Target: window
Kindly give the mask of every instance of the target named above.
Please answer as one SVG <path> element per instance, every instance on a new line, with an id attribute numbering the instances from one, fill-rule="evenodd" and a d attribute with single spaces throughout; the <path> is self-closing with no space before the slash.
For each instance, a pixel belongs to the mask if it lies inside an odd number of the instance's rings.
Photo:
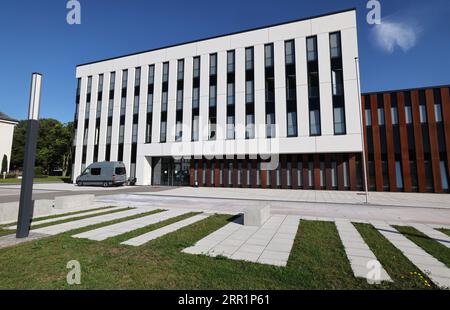
<path id="1" fill-rule="evenodd" d="M 273 44 L 267 44 L 269 45 L 265 45 L 265 66 L 266 68 L 275 66 L 274 65 L 274 61 Z"/>
<path id="2" fill-rule="evenodd" d="M 254 101 L 254 81 L 252 80 L 248 81 L 246 81 L 246 103 L 253 103 Z"/>
<path id="3" fill-rule="evenodd" d="M 199 88 L 197 87 L 198 88 L 194 88 L 193 91 L 192 107 L 195 109 L 199 108 Z"/>
<path id="4" fill-rule="evenodd" d="M 287 131 L 288 137 L 296 137 L 297 135 L 297 113 L 295 112 L 288 112 L 287 115 Z"/>
<path id="5" fill-rule="evenodd" d="M 427 123 L 427 115 L 426 106 L 424 105 L 419 105 L 420 118 L 420 122 L 423 124 Z"/>
<path id="6" fill-rule="evenodd" d="M 410 106 L 405 106 L 405 112 L 406 124 L 412 124 L 413 120 L 412 113 L 412 107 Z"/>
<path id="7" fill-rule="evenodd" d="M 233 73 L 235 70 L 235 52 L 233 51 L 228 51 L 227 54 L 227 73 Z"/>
<path id="8" fill-rule="evenodd" d="M 292 186 L 292 165 L 291 161 L 288 161 L 286 165 L 287 167 L 286 166 L 287 174 L 286 172 L 287 180 L 287 186 L 290 187 Z"/>
<path id="9" fill-rule="evenodd" d="M 118 175 L 124 175 L 126 174 L 126 170 L 125 167 L 116 167 L 115 170 L 115 174 Z"/>
<path id="10" fill-rule="evenodd" d="M 88 77 L 87 88 L 87 93 L 90 94 L 92 89 L 92 76 L 90 76 Z"/>
<path id="11" fill-rule="evenodd" d="M 162 143 L 166 142 L 166 121 L 162 121 L 161 123 L 160 134 L 160 142 Z"/>
<path id="12" fill-rule="evenodd" d="M 320 111 L 318 110 L 313 110 L 311 111 L 310 112 L 310 135 L 312 136 L 316 136 L 321 134 L 320 121 Z"/>
<path id="13" fill-rule="evenodd" d="M 235 103 L 235 87 L 234 83 L 228 83 L 227 88 L 227 104 L 230 105 L 234 105 Z"/>
<path id="14" fill-rule="evenodd" d="M 341 46 L 340 33 L 338 32 L 336 33 L 331 33 L 330 36 L 330 50 L 331 58 L 337 58 L 341 57 Z"/>
<path id="15" fill-rule="evenodd" d="M 314 187 L 314 164 L 311 160 L 309 163 L 308 161 L 308 185 L 310 188 Z"/>
<path id="16" fill-rule="evenodd" d="M 337 163 L 336 161 L 332 161 L 331 164 L 331 185 L 334 189 L 335 188 L 338 186 L 337 183 Z"/>
<path id="17" fill-rule="evenodd" d="M 162 94 L 162 99 L 161 103 L 162 101 L 161 110 L 162 112 L 166 112 L 167 111 L 168 95 L 168 94 L 165 90 Z"/>
<path id="18" fill-rule="evenodd" d="M 181 110 L 183 107 L 183 89 L 178 89 L 177 91 L 176 104 L 176 108 L 177 110 Z"/>
<path id="19" fill-rule="evenodd" d="M 335 107 L 334 110 L 334 131 L 336 135 L 341 135 L 346 133 L 345 113 L 343 107 Z"/>
<path id="20" fill-rule="evenodd" d="M 125 143 L 124 142 L 124 127 L 125 127 L 124 125 L 120 125 L 119 130 L 119 144 Z"/>
<path id="21" fill-rule="evenodd" d="M 127 88 L 128 74 L 128 70 L 123 70 L 122 83 L 122 89 L 123 89 Z"/>
<path id="22" fill-rule="evenodd" d="M 140 85 L 141 73 L 141 69 L 140 67 L 135 69 L 135 87 L 139 87 Z"/>
<path id="23" fill-rule="evenodd" d="M 192 131 L 192 140 L 194 141 L 198 141 L 199 139 L 199 116 L 197 115 L 196 114 L 193 118 Z"/>
<path id="24" fill-rule="evenodd" d="M 98 176 L 101 175 L 101 168 L 91 168 L 90 170 L 90 174 L 94 176 Z"/>
<path id="25" fill-rule="evenodd" d="M 152 113 L 153 111 L 153 95 L 151 92 L 149 95 L 148 93 L 147 102 L 147 113 Z"/>
<path id="26" fill-rule="evenodd" d="M 266 137 L 269 138 L 274 138 L 275 136 L 275 114 L 273 113 L 269 113 L 271 114 L 266 114 Z"/>
<path id="27" fill-rule="evenodd" d="M 246 48 L 245 53 L 246 57 L 245 58 L 246 64 L 245 66 L 246 70 L 253 70 L 253 48 Z"/>
<path id="28" fill-rule="evenodd" d="M 435 121 L 438 122 L 442 122 L 442 113 L 441 104 L 439 103 L 434 105 L 435 109 Z"/>
<path id="29" fill-rule="evenodd" d="M 372 126 L 372 119 L 371 110 L 367 109 L 365 111 L 365 117 L 366 125 L 367 127 Z"/>
<path id="30" fill-rule="evenodd" d="M 111 144 L 111 138 L 112 130 L 112 126 L 108 126 L 107 129 L 107 135 L 106 142 L 107 144 Z"/>
<path id="31" fill-rule="evenodd" d="M 385 121 L 384 110 L 383 108 L 378 108 L 378 122 L 379 126 L 383 126 L 385 125 Z"/>
<path id="32" fill-rule="evenodd" d="M 120 114 L 122 116 L 124 116 L 126 112 L 126 98 L 124 97 L 121 98 Z"/>
<path id="33" fill-rule="evenodd" d="M 400 161 L 396 161 L 395 165 L 396 171 L 396 187 L 399 189 L 403 189 L 403 183 L 402 170 L 401 163 Z"/>
<path id="34" fill-rule="evenodd" d="M 217 54 L 211 54 L 210 57 L 210 75 L 212 76 L 217 75 Z"/>
<path id="35" fill-rule="evenodd" d="M 169 72 L 169 63 L 167 62 L 163 64 L 163 73 L 162 82 L 165 83 L 163 82 L 168 82 Z"/>
<path id="36" fill-rule="evenodd" d="M 343 88 L 343 76 L 342 69 L 334 69 L 336 70 L 332 70 L 332 87 L 333 95 L 336 96 L 342 96 L 344 95 Z"/>
<path id="37" fill-rule="evenodd" d="M 449 189 L 447 170 L 447 166 L 445 161 L 441 161 L 440 163 L 440 167 L 441 181 L 442 187 L 444 191 L 448 191 Z"/>
<path id="38" fill-rule="evenodd" d="M 227 116 L 227 139 L 234 139 L 235 137 L 234 132 L 235 134 L 234 121 L 235 123 L 234 116 L 235 115 L 230 115 L 232 116 Z"/>
<path id="39" fill-rule="evenodd" d="M 216 105 L 216 100 L 217 92 L 216 85 L 210 85 L 209 102 L 210 107 L 215 107 Z"/>
<path id="40" fill-rule="evenodd" d="M 139 113 L 139 96 L 135 96 L 134 98 L 133 109 L 133 114 L 135 115 Z"/>
<path id="41" fill-rule="evenodd" d="M 154 77 L 155 67 L 154 65 L 150 65 L 149 67 L 148 78 L 148 84 L 154 84 Z"/>
<path id="42" fill-rule="evenodd" d="M 294 64 L 295 62 L 295 52 L 294 41 L 292 40 L 285 42 L 285 50 L 286 64 Z"/>
<path id="43" fill-rule="evenodd" d="M 195 57 L 193 60 L 193 77 L 196 78 L 200 76 L 200 57 Z"/>
<path id="44" fill-rule="evenodd" d="M 252 114 L 247 114 L 246 117 L 246 139 L 252 139 L 255 137 L 254 126 L 254 115 Z"/>
<path id="45" fill-rule="evenodd" d="M 392 123 L 393 125 L 397 125 L 398 123 L 398 111 L 397 107 L 391 107 L 391 113 Z"/>
<path id="46" fill-rule="evenodd" d="M 115 86 L 115 72 L 111 72 L 110 77 L 110 90 L 114 90 Z"/>
<path id="47" fill-rule="evenodd" d="M 317 38 L 315 37 L 310 37 L 308 38 L 307 39 L 307 60 L 310 61 L 317 61 Z"/>
<path id="48" fill-rule="evenodd" d="M 132 131 L 132 143 L 137 143 L 138 128 L 138 124 L 133 124 Z"/>
<path id="49" fill-rule="evenodd" d="M 184 79 L 184 60 L 178 60 L 177 73 L 177 80 L 179 80 L 179 81 Z"/>

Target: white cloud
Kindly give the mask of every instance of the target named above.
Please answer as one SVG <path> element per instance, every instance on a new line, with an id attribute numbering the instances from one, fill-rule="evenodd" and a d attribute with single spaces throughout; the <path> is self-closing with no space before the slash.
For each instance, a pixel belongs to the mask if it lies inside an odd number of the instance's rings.
<path id="1" fill-rule="evenodd" d="M 397 47 L 401 48 L 405 53 L 416 45 L 418 41 L 418 37 L 420 30 L 417 26 L 403 22 L 398 22 L 388 21 L 382 20 L 381 24 L 375 25 L 373 29 L 376 42 L 376 44 L 388 53 L 392 53 Z"/>

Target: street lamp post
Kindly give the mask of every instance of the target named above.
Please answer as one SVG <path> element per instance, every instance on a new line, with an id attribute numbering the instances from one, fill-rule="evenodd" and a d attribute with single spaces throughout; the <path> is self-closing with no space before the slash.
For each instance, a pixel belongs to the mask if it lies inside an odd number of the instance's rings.
<path id="1" fill-rule="evenodd" d="M 36 150 L 37 139 L 39 127 L 39 110 L 41 93 L 42 75 L 38 73 L 33 73 L 32 76 L 29 105 L 29 109 L 27 125 L 27 130 L 22 179 L 20 199 L 19 210 L 17 225 L 16 238 L 24 238 L 28 237 L 33 213 L 33 204 L 32 197 Z"/>
<path id="2" fill-rule="evenodd" d="M 368 189 L 367 174 L 367 167 L 365 149 L 364 128 L 363 118 L 362 111 L 362 107 L 360 91 L 359 69 L 359 61 L 358 57 L 355 57 L 355 64 L 356 76 L 358 92 L 358 102 L 360 117 L 361 134 L 362 150 L 363 175 L 365 192 L 365 203 L 368 204 L 369 193 Z"/>

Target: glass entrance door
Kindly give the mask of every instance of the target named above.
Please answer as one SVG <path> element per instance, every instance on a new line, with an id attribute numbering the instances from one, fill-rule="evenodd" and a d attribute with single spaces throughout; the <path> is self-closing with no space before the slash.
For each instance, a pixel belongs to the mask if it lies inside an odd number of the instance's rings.
<path id="1" fill-rule="evenodd" d="M 165 157 L 161 158 L 153 158 L 153 185 L 172 186 L 189 186 L 189 177 L 190 159 L 175 159 L 171 157 Z"/>

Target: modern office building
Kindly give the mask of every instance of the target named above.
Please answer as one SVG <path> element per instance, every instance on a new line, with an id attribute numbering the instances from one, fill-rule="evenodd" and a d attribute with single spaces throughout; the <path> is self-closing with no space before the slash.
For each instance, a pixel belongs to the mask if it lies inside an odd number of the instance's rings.
<path id="1" fill-rule="evenodd" d="M 363 190 L 363 134 L 367 134 L 366 153 L 370 177 L 370 190 L 437 191 L 448 189 L 447 178 L 441 177 L 442 169 L 448 171 L 447 148 L 439 148 L 442 130 L 449 140 L 448 124 L 434 122 L 420 132 L 420 101 L 429 106 L 428 119 L 432 116 L 437 100 L 434 90 L 404 91 L 382 94 L 361 95 L 356 60 L 358 54 L 356 10 L 344 11 L 186 43 L 77 66 L 77 89 L 75 123 L 77 134 L 74 143 L 74 175 L 80 174 L 90 163 L 100 161 L 124 161 L 130 176 L 137 178 L 137 184 L 188 186 L 300 189 Z M 413 112 L 412 127 L 406 124 L 401 111 L 405 93 L 410 93 Z M 440 94 L 442 117 L 448 112 L 444 107 L 448 99 L 448 88 L 441 88 Z M 414 128 L 412 134 L 415 144 L 405 143 L 405 127 Z M 388 112 L 396 103 L 398 119 L 396 124 Z M 432 168 L 432 184 L 425 176 L 427 167 Z M 428 150 L 419 141 L 430 136 Z M 408 173 L 414 173 L 413 165 L 417 166 L 417 176 L 410 177 Z M 386 119 L 376 117 L 381 112 Z M 404 146 L 410 153 L 404 154 Z M 406 137 L 410 139 L 409 128 Z"/>
<path id="2" fill-rule="evenodd" d="M 450 132 L 450 85 L 427 88 L 403 90 L 363 94 L 362 99 L 362 107 L 364 111 L 364 132 L 366 139 L 366 150 L 369 175 L 368 186 L 371 191 L 437 192 L 435 193 L 449 192 Z"/>
<path id="3" fill-rule="evenodd" d="M 1 166 L 4 156 L 6 155 L 7 161 L 7 172 L 9 172 L 11 157 L 11 152 L 13 140 L 14 129 L 18 122 L 18 121 L 1 112 L 0 113 L 0 170 Z"/>

